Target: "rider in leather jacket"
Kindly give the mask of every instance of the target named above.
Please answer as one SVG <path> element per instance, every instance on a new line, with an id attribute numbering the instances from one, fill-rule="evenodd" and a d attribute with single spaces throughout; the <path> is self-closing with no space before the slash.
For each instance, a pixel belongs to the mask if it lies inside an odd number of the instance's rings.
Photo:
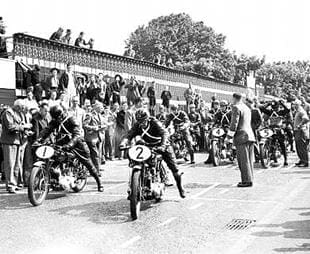
<path id="1" fill-rule="evenodd" d="M 276 102 L 278 101 L 272 101 L 260 107 L 260 110 L 269 117 L 269 119 L 273 117 L 281 117 L 286 118 L 290 111 L 285 105 L 282 101 Z M 284 166 L 288 166 L 287 159 L 287 152 L 285 142 L 285 138 L 284 131 L 281 126 L 276 125 L 270 125 L 271 128 L 276 128 L 275 138 L 278 140 L 284 159 Z M 275 162 L 277 162 L 276 159 L 275 157 Z"/>
<path id="2" fill-rule="evenodd" d="M 139 109 L 135 114 L 136 122 L 132 128 L 128 133 L 125 138 L 121 143 L 120 147 L 124 147 L 130 141 L 137 136 L 141 136 L 146 146 L 154 148 L 155 147 L 157 153 L 161 154 L 163 159 L 169 168 L 172 172 L 176 182 L 181 197 L 185 199 L 185 192 L 182 186 L 181 175 L 178 170 L 175 163 L 173 150 L 169 142 L 168 137 L 168 133 L 159 121 L 155 117 L 150 117 L 147 111 L 143 109 Z"/>
<path id="3" fill-rule="evenodd" d="M 167 115 L 167 118 L 165 124 L 166 129 L 170 124 L 172 122 L 175 129 L 177 129 L 177 127 L 182 127 L 181 131 L 190 155 L 191 163 L 191 164 L 195 164 L 194 157 L 194 148 L 193 150 L 190 134 L 188 128 L 190 123 L 189 119 L 187 115 L 184 111 L 178 109 L 178 106 L 174 105 L 171 105 L 171 113 Z"/>
<path id="4" fill-rule="evenodd" d="M 64 150 L 74 150 L 75 153 L 78 159 L 89 171 L 91 175 L 95 178 L 98 188 L 98 192 L 103 192 L 103 186 L 99 177 L 96 171 L 97 171 L 91 160 L 89 148 L 81 136 L 81 130 L 77 121 L 74 117 L 67 114 L 62 106 L 58 105 L 51 107 L 50 112 L 52 119 L 48 126 L 42 130 L 38 142 L 42 141 L 48 138 L 52 132 L 56 132 L 55 136 L 56 144 L 62 146 Z"/>
<path id="5" fill-rule="evenodd" d="M 191 135 L 195 135 L 200 148 L 202 147 L 201 142 L 201 135 L 200 128 L 202 123 L 200 114 L 194 110 L 196 110 L 196 108 L 194 104 L 190 104 L 189 107 L 189 111 L 188 115 L 190 122 L 190 127 L 191 125 L 190 131 Z"/>

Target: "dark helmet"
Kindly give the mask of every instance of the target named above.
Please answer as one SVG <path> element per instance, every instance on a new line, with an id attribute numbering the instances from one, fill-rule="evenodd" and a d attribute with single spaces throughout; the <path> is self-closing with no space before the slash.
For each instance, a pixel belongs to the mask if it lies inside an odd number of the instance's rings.
<path id="1" fill-rule="evenodd" d="M 148 119 L 149 117 L 149 115 L 147 111 L 142 109 L 139 109 L 135 114 L 136 121 L 139 123 L 140 123 Z"/>
<path id="2" fill-rule="evenodd" d="M 60 118 L 62 115 L 63 117 L 64 111 L 63 107 L 59 105 L 56 105 L 50 108 L 50 114 L 52 118 L 56 120 Z"/>

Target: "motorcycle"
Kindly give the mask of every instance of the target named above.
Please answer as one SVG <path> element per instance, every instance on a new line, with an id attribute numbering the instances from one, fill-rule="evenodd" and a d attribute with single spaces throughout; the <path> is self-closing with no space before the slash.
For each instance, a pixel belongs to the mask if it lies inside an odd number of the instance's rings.
<path id="1" fill-rule="evenodd" d="M 133 220 L 136 220 L 139 216 L 140 212 L 141 202 L 147 200 L 151 200 L 155 199 L 157 202 L 161 201 L 165 191 L 165 183 L 167 175 L 166 171 L 162 164 L 162 156 L 156 152 L 156 149 L 151 149 L 144 145 L 138 143 L 131 147 L 122 147 L 119 149 L 124 150 L 128 149 L 129 165 L 130 172 L 129 173 L 129 183 L 128 198 L 130 201 L 130 213 Z"/>
<path id="2" fill-rule="evenodd" d="M 68 191 L 71 189 L 75 192 L 79 192 L 83 190 L 87 183 L 87 170 L 85 166 L 80 163 L 73 150 L 72 152 L 63 151 L 62 147 L 54 144 L 46 145 L 42 145 L 36 144 L 35 147 L 38 147 L 35 152 L 37 160 L 33 165 L 29 180 L 28 191 L 28 198 L 33 206 L 40 206 L 46 198 L 50 189 L 58 191 Z"/>
<path id="3" fill-rule="evenodd" d="M 227 140 L 229 141 L 225 144 L 224 139 L 225 141 L 225 130 L 222 128 L 216 127 L 211 130 L 211 152 L 213 164 L 215 166 L 219 166 L 221 162 L 221 160 L 226 159 L 228 159 L 233 162 L 236 157 L 236 149 L 234 145 L 233 144 L 232 140 Z"/>
<path id="4" fill-rule="evenodd" d="M 178 159 L 184 158 L 185 161 L 188 161 L 188 155 L 189 153 L 187 148 L 186 143 L 183 137 L 182 131 L 184 130 L 185 126 L 177 126 L 174 130 L 170 136 L 170 140 L 176 157 Z"/>
<path id="5" fill-rule="evenodd" d="M 200 135 L 200 131 L 199 126 L 191 126 L 190 128 L 190 132 L 192 140 L 192 145 L 195 152 L 196 150 L 196 152 L 200 150 L 199 144 L 198 141 Z"/>

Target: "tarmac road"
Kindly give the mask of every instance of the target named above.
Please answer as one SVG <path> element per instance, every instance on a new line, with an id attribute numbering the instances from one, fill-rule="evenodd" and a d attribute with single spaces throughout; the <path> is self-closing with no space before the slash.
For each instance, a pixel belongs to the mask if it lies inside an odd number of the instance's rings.
<path id="1" fill-rule="evenodd" d="M 4 188 L 4 184 L 0 185 L 0 254 L 21 253 L 119 253 L 262 253 L 310 253 L 310 169 L 295 167 L 296 155 L 290 155 L 290 165 L 284 168 L 280 166 L 262 170 L 257 164 L 253 188 L 237 188 L 236 184 L 240 181 L 240 174 L 236 165 L 228 163 L 216 168 L 202 163 L 206 156 L 198 153 L 196 166 L 183 163 L 178 166 L 184 173 L 184 182 L 187 192 L 187 199 L 180 199 L 175 185 L 168 188 L 164 199 L 161 203 L 147 202 L 143 204 L 140 218 L 135 221 L 130 220 L 129 203 L 127 199 L 128 175 L 127 161 L 115 161 L 107 163 L 103 176 L 105 191 L 99 194 L 91 177 L 86 189 L 80 193 L 51 192 L 42 206 L 34 207 L 28 202 L 26 189 L 16 194 L 8 194 Z"/>

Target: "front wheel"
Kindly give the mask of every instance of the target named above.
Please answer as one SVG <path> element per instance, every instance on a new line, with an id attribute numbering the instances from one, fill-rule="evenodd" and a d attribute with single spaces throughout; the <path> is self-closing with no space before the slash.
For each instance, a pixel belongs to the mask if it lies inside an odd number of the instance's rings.
<path id="1" fill-rule="evenodd" d="M 268 168 L 270 165 L 271 160 L 270 159 L 270 153 L 269 148 L 266 143 L 262 144 L 259 144 L 259 152 L 260 156 L 261 164 L 263 168 Z"/>
<path id="2" fill-rule="evenodd" d="M 130 206 L 130 210 L 132 219 L 135 220 L 139 217 L 140 212 L 141 200 L 141 177 L 140 179 L 141 172 L 138 170 L 133 172 L 131 184 L 131 189 Z"/>
<path id="3" fill-rule="evenodd" d="M 77 193 L 83 190 L 87 183 L 87 176 L 85 166 L 83 166 L 80 162 L 78 165 L 78 172 L 76 176 L 75 185 L 76 186 L 72 187 L 72 190 Z M 78 173 L 82 172 L 81 173 L 81 174 Z"/>
<path id="4" fill-rule="evenodd" d="M 46 198 L 47 195 L 49 191 L 49 177 L 48 172 L 44 171 L 44 166 L 40 166 L 42 167 L 34 167 L 31 172 L 29 180 L 28 191 L 28 197 L 30 201 L 30 202 L 33 206 L 37 206 L 41 205 Z"/>
<path id="5" fill-rule="evenodd" d="M 221 154 L 220 156 L 220 151 L 219 142 L 217 140 L 213 140 L 211 144 L 211 153 L 213 157 L 212 159 L 214 167 L 215 166 L 219 166 L 221 158 L 220 160 L 220 158 Z"/>

